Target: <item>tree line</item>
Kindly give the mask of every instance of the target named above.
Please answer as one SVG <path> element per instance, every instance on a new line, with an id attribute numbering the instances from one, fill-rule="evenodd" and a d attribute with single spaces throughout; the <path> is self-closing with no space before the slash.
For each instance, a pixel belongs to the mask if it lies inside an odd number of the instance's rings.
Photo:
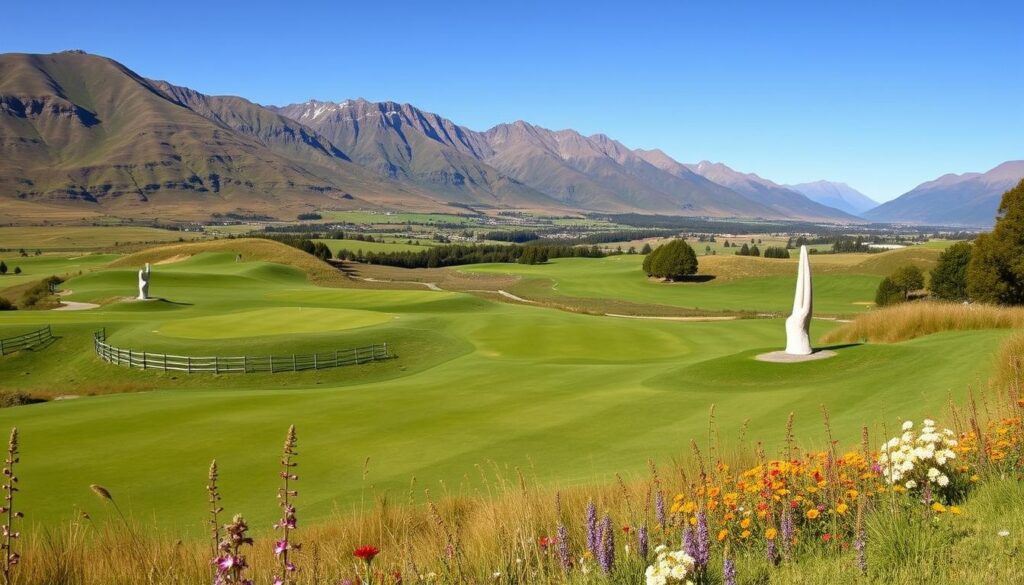
<path id="1" fill-rule="evenodd" d="M 554 258 L 570 258 L 575 257 L 600 258 L 606 255 L 602 250 L 595 246 L 590 247 L 557 245 L 483 244 L 453 244 L 451 245 L 434 246 L 416 251 L 373 252 L 338 250 L 337 258 L 367 263 L 404 268 L 434 268 L 483 263 L 506 263 L 539 264 Z"/>

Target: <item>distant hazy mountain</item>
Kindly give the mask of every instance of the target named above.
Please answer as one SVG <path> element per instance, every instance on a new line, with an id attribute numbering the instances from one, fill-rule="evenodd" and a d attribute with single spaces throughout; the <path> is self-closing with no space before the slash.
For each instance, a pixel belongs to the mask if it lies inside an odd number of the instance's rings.
<path id="1" fill-rule="evenodd" d="M 993 225 L 1002 194 L 1017 184 L 1024 176 L 1024 160 L 1006 162 L 984 173 L 947 174 L 933 181 L 924 183 L 895 199 L 879 206 L 863 215 L 870 220 L 882 222 L 940 225 L 956 225 L 985 227 Z"/>
<path id="2" fill-rule="evenodd" d="M 785 216 L 856 222 L 862 222 L 861 219 L 850 214 L 814 201 L 800 193 L 782 186 L 752 173 L 741 173 L 721 163 L 713 163 L 706 160 L 699 163 L 685 165 L 690 170 L 714 182 L 727 187 L 745 196 L 774 210 L 777 214 Z"/>
<path id="3" fill-rule="evenodd" d="M 858 216 L 880 204 L 845 183 L 821 180 L 813 182 L 788 185 L 783 185 L 789 189 L 799 192 L 815 202 Z"/>

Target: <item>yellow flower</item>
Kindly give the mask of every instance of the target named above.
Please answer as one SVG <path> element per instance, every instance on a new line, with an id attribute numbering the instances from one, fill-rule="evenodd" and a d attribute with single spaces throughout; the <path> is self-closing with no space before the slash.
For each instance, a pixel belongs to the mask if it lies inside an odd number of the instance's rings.
<path id="1" fill-rule="evenodd" d="M 812 520 L 818 518 L 819 514 L 819 510 L 813 508 L 808 510 L 805 514 L 807 518 Z"/>
<path id="2" fill-rule="evenodd" d="M 774 528 L 768 528 L 765 533 L 765 538 L 768 540 L 773 540 L 776 538 L 777 534 L 777 530 Z"/>
<path id="3" fill-rule="evenodd" d="M 937 513 L 942 513 L 946 512 L 946 507 L 940 503 L 936 502 L 932 504 L 931 509 Z"/>
<path id="4" fill-rule="evenodd" d="M 848 510 L 848 505 L 844 503 L 839 503 L 836 507 L 835 509 L 837 513 L 841 515 L 845 514 Z"/>
<path id="5" fill-rule="evenodd" d="M 750 530 L 743 530 L 740 535 L 741 539 L 745 539 L 751 536 L 751 534 L 752 534 Z"/>
<path id="6" fill-rule="evenodd" d="M 973 475 L 970 477 L 970 481 L 973 482 L 978 482 L 980 478 L 979 477 L 978 475 Z"/>
<path id="7" fill-rule="evenodd" d="M 683 512 L 688 514 L 692 514 L 696 509 L 696 504 L 691 501 L 685 503 L 682 507 Z"/>
<path id="8" fill-rule="evenodd" d="M 948 509 L 949 512 L 954 515 L 959 515 L 961 514 L 961 510 L 959 507 L 955 506 L 950 506 Z"/>
<path id="9" fill-rule="evenodd" d="M 849 499 L 855 499 L 857 498 L 859 494 L 858 490 L 854 489 L 849 489 L 846 494 Z"/>
<path id="10" fill-rule="evenodd" d="M 750 527 L 751 523 L 751 518 L 747 517 L 741 520 L 740 524 L 741 528 L 746 529 Z"/>
<path id="11" fill-rule="evenodd" d="M 717 536 L 717 540 L 719 541 L 723 541 L 728 535 L 728 530 L 724 529 L 720 530 L 720 531 Z"/>
<path id="12" fill-rule="evenodd" d="M 816 493 L 818 490 L 819 489 L 815 486 L 809 486 L 808 485 L 807 490 L 809 493 Z"/>

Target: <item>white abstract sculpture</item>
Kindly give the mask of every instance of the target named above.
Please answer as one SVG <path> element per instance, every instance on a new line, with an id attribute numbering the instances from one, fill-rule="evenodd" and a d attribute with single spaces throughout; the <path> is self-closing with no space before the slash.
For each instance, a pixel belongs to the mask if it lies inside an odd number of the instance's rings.
<path id="1" fill-rule="evenodd" d="M 812 315 L 812 281 L 807 248 L 801 245 L 797 282 L 792 314 L 787 318 L 786 323 L 787 342 L 785 354 L 804 356 L 813 354 L 809 337 L 809 331 Z"/>
<path id="2" fill-rule="evenodd" d="M 149 300 L 149 285 L 151 274 L 150 264 L 146 263 L 145 268 L 138 271 L 138 289 L 139 291 L 138 300 Z"/>

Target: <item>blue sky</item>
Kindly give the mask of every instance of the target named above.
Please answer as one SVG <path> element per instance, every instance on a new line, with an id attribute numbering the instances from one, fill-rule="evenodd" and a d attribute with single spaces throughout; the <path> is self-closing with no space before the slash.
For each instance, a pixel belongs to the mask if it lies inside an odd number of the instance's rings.
<path id="1" fill-rule="evenodd" d="M 290 2 L 198 2 L 154 3 L 117 0 L 100 4 L 11 2 L 0 17 L 0 52 L 50 52 L 74 47 L 112 57 L 145 76 L 167 80 L 208 93 L 240 95 L 263 104 L 354 98 L 408 102 L 477 130 L 520 118 L 552 129 L 573 128 L 587 134 L 602 132 L 632 147 L 660 148 L 684 163 L 710 159 L 784 183 L 826 179 L 844 181 L 882 201 L 947 172 L 984 171 L 1004 161 L 1024 158 L 1024 3 L 944 3 L 596 2 Z"/>

